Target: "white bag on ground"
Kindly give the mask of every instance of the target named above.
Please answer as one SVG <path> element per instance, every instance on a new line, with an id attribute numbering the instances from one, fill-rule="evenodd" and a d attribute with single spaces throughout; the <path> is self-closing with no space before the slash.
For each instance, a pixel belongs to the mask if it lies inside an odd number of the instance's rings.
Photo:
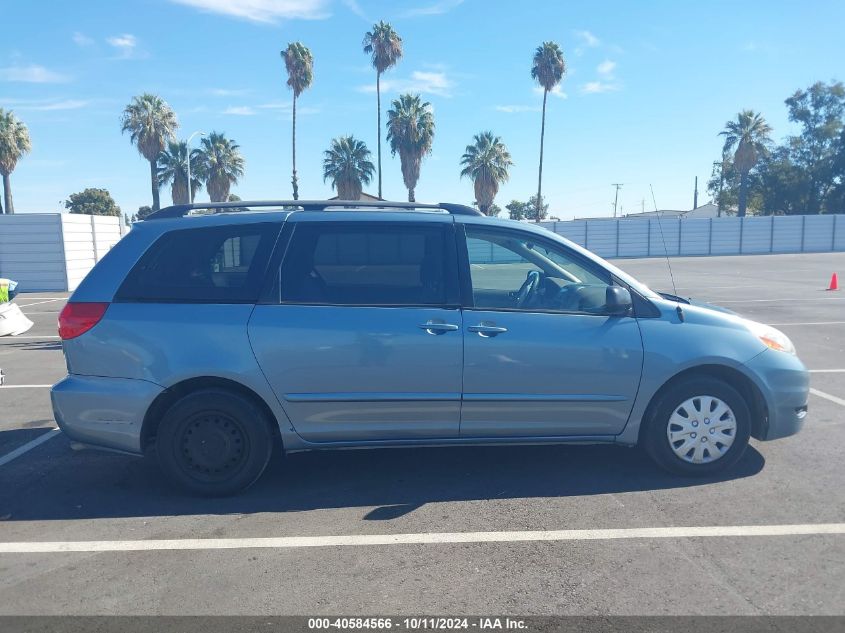
<path id="1" fill-rule="evenodd" d="M 2 303 L 0 306 L 0 336 L 5 336 L 9 335 L 13 336 L 21 334 L 27 331 L 33 326 L 33 322 L 27 318 L 16 304 L 12 303 Z"/>

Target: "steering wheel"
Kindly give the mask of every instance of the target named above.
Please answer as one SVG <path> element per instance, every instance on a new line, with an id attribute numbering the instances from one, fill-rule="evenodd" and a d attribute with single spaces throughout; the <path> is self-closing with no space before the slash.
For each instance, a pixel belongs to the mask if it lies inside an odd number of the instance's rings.
<path id="1" fill-rule="evenodd" d="M 540 285 L 541 276 L 539 271 L 533 270 L 528 272 L 526 279 L 521 286 L 516 295 L 516 307 L 521 308 L 525 306 L 529 300 L 538 289 Z"/>

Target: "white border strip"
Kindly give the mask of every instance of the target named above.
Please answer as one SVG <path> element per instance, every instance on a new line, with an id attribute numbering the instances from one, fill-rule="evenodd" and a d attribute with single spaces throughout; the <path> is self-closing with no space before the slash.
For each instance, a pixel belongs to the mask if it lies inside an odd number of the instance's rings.
<path id="1" fill-rule="evenodd" d="M 814 535 L 845 535 L 845 523 L 820 524 L 640 528 L 531 531 L 428 533 L 252 538 L 144 540 L 106 541 L 14 542 L 0 543 L 0 554 L 21 553 L 103 552 L 181 550 L 221 550 L 226 549 L 293 548 L 426 544 L 483 543 L 557 541 L 611 540 L 668 538 L 748 537 Z"/>
<path id="2" fill-rule="evenodd" d="M 811 387 L 809 390 L 811 394 L 815 395 L 844 407 L 845 407 L 845 399 L 843 399 L 821 391 Z"/>
<path id="3" fill-rule="evenodd" d="M 0 467 L 4 466 L 20 456 L 35 448 L 60 433 L 58 428 L 52 428 L 45 433 L 5 455 L 0 458 Z"/>

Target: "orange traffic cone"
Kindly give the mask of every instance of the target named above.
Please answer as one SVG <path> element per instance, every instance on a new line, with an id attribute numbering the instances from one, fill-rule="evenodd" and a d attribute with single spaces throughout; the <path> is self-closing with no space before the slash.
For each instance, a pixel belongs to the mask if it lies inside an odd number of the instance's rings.
<path id="1" fill-rule="evenodd" d="M 830 291 L 834 291 L 839 289 L 838 286 L 838 280 L 837 273 L 834 272 L 832 275 L 829 286 L 827 290 Z"/>

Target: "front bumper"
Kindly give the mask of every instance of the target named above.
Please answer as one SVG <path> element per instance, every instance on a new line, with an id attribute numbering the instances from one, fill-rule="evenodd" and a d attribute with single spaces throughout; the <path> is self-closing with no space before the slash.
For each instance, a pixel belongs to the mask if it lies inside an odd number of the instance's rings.
<path id="1" fill-rule="evenodd" d="M 767 418 L 763 425 L 759 435 L 754 435 L 758 439 L 768 441 L 790 436 L 799 433 L 806 419 L 809 390 L 809 373 L 802 363 L 796 356 L 773 350 L 767 350 L 756 356 L 744 366 L 761 392 L 767 408 Z"/>
<path id="2" fill-rule="evenodd" d="M 145 414 L 152 402 L 165 389 L 157 384 L 143 380 L 73 375 L 69 375 L 51 388 L 51 400 L 55 418 L 62 431 L 72 440 L 86 445 L 111 449 L 141 455 L 141 431 Z"/>

